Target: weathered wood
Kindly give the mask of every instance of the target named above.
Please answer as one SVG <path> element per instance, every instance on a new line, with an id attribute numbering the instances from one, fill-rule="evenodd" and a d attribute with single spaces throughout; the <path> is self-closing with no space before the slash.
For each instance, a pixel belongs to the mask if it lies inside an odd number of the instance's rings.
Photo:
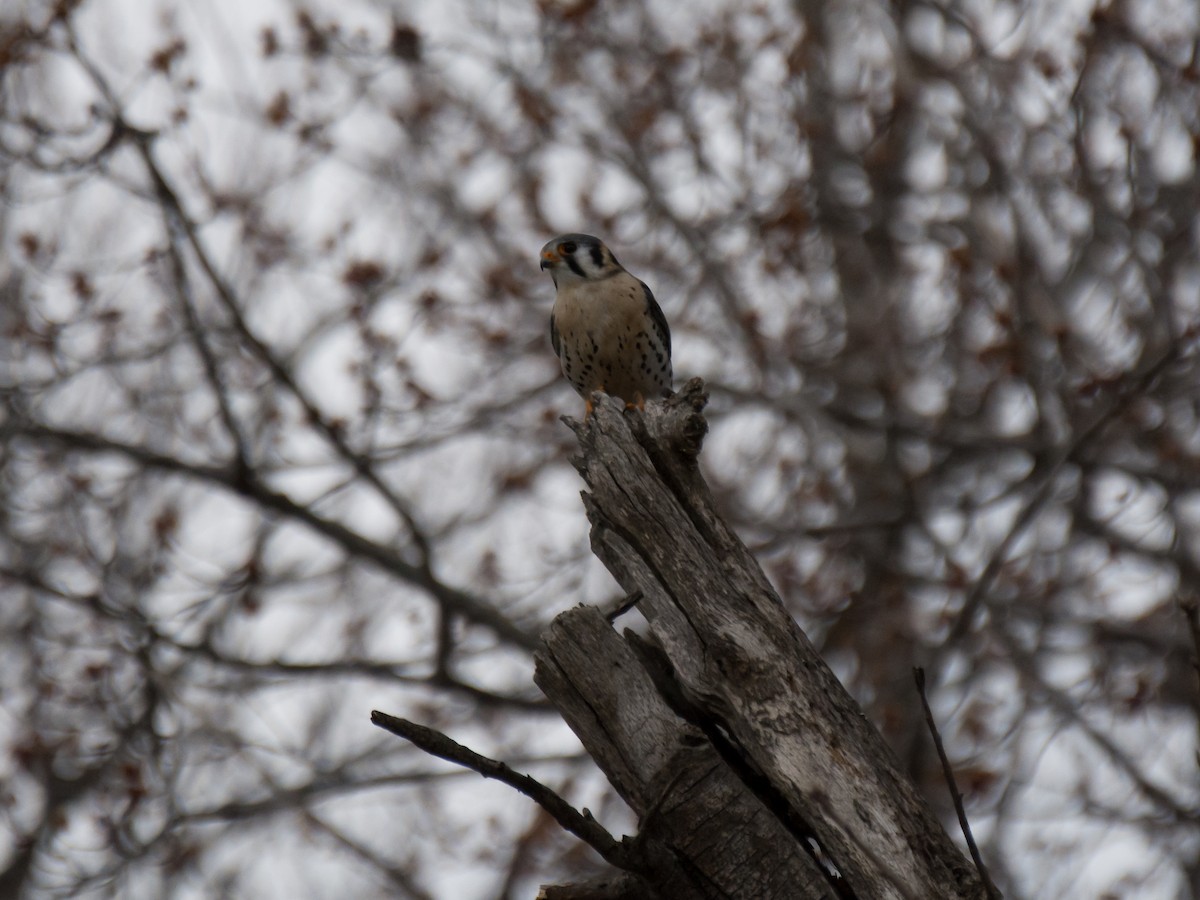
<path id="1" fill-rule="evenodd" d="M 726 891 L 725 866 L 743 877 L 756 863 L 737 859 L 737 852 L 769 854 L 774 867 L 781 847 L 815 844 L 817 864 L 805 852 L 789 885 L 779 893 L 738 892 L 736 882 L 728 896 L 799 897 L 839 895 L 866 898 L 982 898 L 980 879 L 903 774 L 886 744 L 792 620 L 751 554 L 717 513 L 695 462 L 705 430 L 703 384 L 695 379 L 670 401 L 649 404 L 645 413 L 626 412 L 620 403 L 601 396 L 589 422 L 575 426 L 583 452 L 576 463 L 590 491 L 583 496 L 592 526 L 592 548 L 626 590 L 643 594 L 639 604 L 695 727 L 677 715 L 624 641 L 587 610 L 574 610 L 557 619 L 538 658 L 538 681 L 626 800 L 639 814 L 654 813 L 642 830 L 689 849 L 687 831 L 699 828 L 704 837 L 732 852 L 716 863 L 713 875 Z M 720 815 L 701 824 L 705 794 L 722 792 L 755 805 L 779 826 L 735 848 L 742 819 Z M 680 773 L 669 786 L 670 804 L 657 803 L 665 772 Z M 679 789 L 699 797 L 694 812 Z"/>
<path id="2" fill-rule="evenodd" d="M 537 653 L 536 680 L 543 691 L 557 703 L 567 721 L 619 793 L 642 820 L 637 842 L 644 849 L 645 869 L 641 874 L 667 899 L 722 897 L 767 900 L 774 898 L 834 898 L 826 878 L 809 854 L 724 763 L 702 733 L 679 718 L 666 704 L 633 651 L 594 607 L 581 607 L 560 615 L 544 636 L 545 648 Z M 672 862 L 667 868 L 656 861 L 665 857 Z"/>
<path id="3" fill-rule="evenodd" d="M 546 885 L 541 888 L 537 900 L 648 900 L 647 887 L 641 879 L 626 873 L 585 883 Z"/>

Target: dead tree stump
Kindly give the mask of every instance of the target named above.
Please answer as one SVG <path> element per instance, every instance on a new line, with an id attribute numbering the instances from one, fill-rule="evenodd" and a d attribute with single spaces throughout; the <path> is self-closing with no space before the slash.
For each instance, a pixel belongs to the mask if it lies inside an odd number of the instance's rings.
<path id="1" fill-rule="evenodd" d="M 536 658 L 536 681 L 640 820 L 640 835 L 629 843 L 637 870 L 596 884 L 547 887 L 546 897 L 779 898 L 861 898 L 865 900 L 984 897 L 980 878 L 904 775 L 882 738 L 793 621 L 750 552 L 717 514 L 696 462 L 707 426 L 701 413 L 707 399 L 702 381 L 693 378 L 674 398 L 628 414 L 617 400 L 601 396 L 589 421 L 574 425 L 582 451 L 575 463 L 588 487 L 583 499 L 592 527 L 592 548 L 649 621 L 651 640 L 618 634 L 598 610 L 583 606 L 560 615 L 545 634 Z"/>

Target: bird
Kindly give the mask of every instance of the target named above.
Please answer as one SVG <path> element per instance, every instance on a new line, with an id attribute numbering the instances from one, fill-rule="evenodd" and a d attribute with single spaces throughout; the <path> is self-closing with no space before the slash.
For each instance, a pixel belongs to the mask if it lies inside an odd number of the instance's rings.
<path id="1" fill-rule="evenodd" d="M 599 239 L 589 234 L 567 233 L 548 241 L 540 251 L 540 269 L 549 271 L 557 292 L 550 317 L 550 339 L 565 378 L 585 400 L 585 421 L 592 413 L 591 393 L 599 391 L 622 399 L 628 408 L 644 409 L 645 399 L 669 393 L 672 387 L 671 336 L 668 323 L 650 288 L 622 267 L 608 247 Z"/>

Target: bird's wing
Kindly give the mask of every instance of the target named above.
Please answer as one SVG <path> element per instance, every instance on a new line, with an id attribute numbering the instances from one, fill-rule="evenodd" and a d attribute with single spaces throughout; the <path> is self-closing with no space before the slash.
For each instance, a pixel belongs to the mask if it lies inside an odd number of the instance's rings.
<path id="1" fill-rule="evenodd" d="M 553 313 L 551 313 L 550 320 L 550 339 L 553 350 L 556 356 L 561 356 L 560 349 L 560 340 L 558 330 Z"/>
<path id="2" fill-rule="evenodd" d="M 668 323 L 649 286 L 643 282 L 639 282 L 644 292 L 646 299 L 646 309 L 656 329 L 669 357 L 671 350 L 671 338 Z"/>

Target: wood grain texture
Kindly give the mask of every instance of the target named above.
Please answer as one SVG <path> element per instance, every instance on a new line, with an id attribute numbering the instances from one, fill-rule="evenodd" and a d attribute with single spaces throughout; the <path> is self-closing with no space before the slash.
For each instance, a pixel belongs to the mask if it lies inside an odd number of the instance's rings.
<path id="1" fill-rule="evenodd" d="M 591 420 L 574 426 L 582 449 L 576 464 L 588 487 L 583 499 L 592 527 L 592 548 L 626 591 L 643 593 L 639 605 L 663 658 L 657 686 L 638 654 L 597 612 L 583 608 L 564 613 L 548 631 L 537 657 L 537 681 L 638 815 L 653 814 L 641 829 L 690 861 L 707 862 L 704 872 L 721 890 L 694 896 L 766 897 L 982 898 L 981 880 L 903 774 L 884 741 L 793 621 L 749 551 L 717 514 L 696 462 L 705 431 L 703 383 L 694 378 L 675 396 L 638 414 L 599 394 Z M 750 871 L 788 867 L 780 883 L 748 880 Z M 738 840 L 747 826 L 756 829 L 752 839 Z M 672 887 L 663 896 L 693 896 Z"/>
<path id="2" fill-rule="evenodd" d="M 556 704 L 606 776 L 642 821 L 635 843 L 641 850 L 644 878 L 665 898 L 714 897 L 833 899 L 836 895 L 809 854 L 725 764 L 701 732 L 676 715 L 660 695 L 628 642 L 615 632 L 602 614 L 594 607 L 581 607 L 560 615 L 544 636 L 545 647 L 537 653 L 536 682 Z"/>

